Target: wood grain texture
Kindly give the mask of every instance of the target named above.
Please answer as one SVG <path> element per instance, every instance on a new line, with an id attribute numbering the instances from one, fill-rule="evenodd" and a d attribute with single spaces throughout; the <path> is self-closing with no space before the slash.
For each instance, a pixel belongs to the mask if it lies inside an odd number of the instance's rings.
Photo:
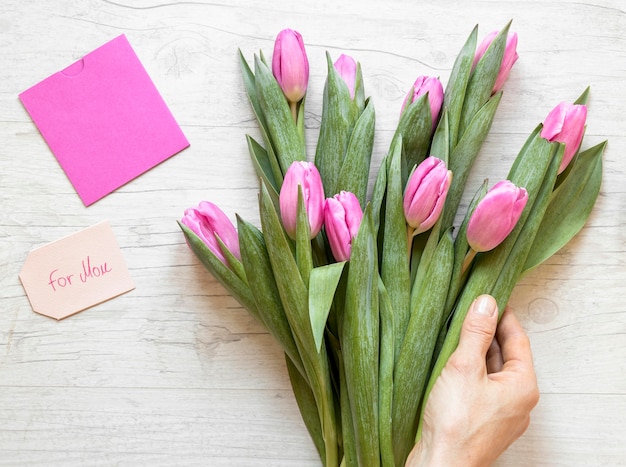
<path id="1" fill-rule="evenodd" d="M 503 455 L 497 466 L 626 466 L 626 307 L 623 296 L 626 273 L 625 125 L 626 13 L 621 0 L 526 2 L 507 0 L 415 2 L 361 0 L 308 2 L 260 1 L 59 0 L 55 2 L 4 0 L 0 9 L 0 388 L 0 465 L 113 465 L 314 466 L 320 463 L 297 410 L 278 345 L 201 266 L 188 249 L 175 222 L 186 208 L 206 198 L 258 225 L 257 182 L 247 154 L 244 134 L 258 135 L 239 74 L 237 48 L 249 58 L 261 48 L 270 56 L 275 33 L 287 26 L 303 33 L 312 68 L 307 109 L 307 147 L 312 154 L 319 126 L 326 51 L 353 55 L 363 66 L 366 91 L 376 106 L 377 132 L 373 165 L 375 169 L 389 144 L 405 93 L 419 74 L 439 75 L 445 83 L 455 56 L 477 22 L 483 35 L 511 20 L 519 36 L 519 60 L 511 74 L 491 132 L 468 183 L 503 177 L 530 130 L 561 100 L 573 100 L 590 84 L 591 94 L 586 145 L 608 139 L 602 190 L 592 217 L 576 239 L 519 283 L 510 302 L 530 336 L 542 395 L 528 432 Z M 126 35 L 190 141 L 191 147 L 86 209 L 17 98 L 17 94 L 121 33 Z M 17 276 L 28 250 L 101 221 L 109 219 L 136 284 L 136 290 L 59 323 L 33 313 Z"/>

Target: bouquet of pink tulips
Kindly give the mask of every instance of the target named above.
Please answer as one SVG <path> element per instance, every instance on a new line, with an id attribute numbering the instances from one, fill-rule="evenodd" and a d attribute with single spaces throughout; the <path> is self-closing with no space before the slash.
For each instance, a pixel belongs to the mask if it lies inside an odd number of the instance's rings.
<path id="1" fill-rule="evenodd" d="M 513 162 L 507 179 L 490 186 L 468 187 L 474 195 L 459 225 L 453 226 L 471 167 L 488 132 L 502 96 L 502 87 L 516 59 L 517 36 L 506 26 L 477 45 L 477 27 L 473 30 L 454 63 L 445 91 L 438 77 L 418 77 L 408 94 L 389 148 L 368 190 L 375 125 L 374 102 L 365 97 L 362 69 L 353 59 L 342 54 L 334 63 L 327 53 L 328 73 L 323 95 L 323 113 L 314 157 L 307 158 L 304 135 L 305 103 L 309 66 L 301 35 L 288 29 L 278 35 L 270 64 L 260 52 L 251 66 L 240 52 L 243 80 L 263 141 L 247 137 L 249 152 L 260 181 L 260 228 L 238 217 L 236 228 L 218 207 L 206 201 L 186 211 L 180 225 L 193 252 L 235 298 L 266 327 L 284 349 L 287 368 L 300 411 L 325 466 L 402 466 L 421 431 L 421 412 L 433 384 L 458 342 L 460 328 L 471 302 L 480 294 L 492 294 L 502 311 L 518 278 L 563 247 L 585 224 L 599 191 L 602 176 L 601 157 L 606 142 L 581 150 L 586 118 L 587 90 L 573 103 L 559 103 L 530 135 Z"/>

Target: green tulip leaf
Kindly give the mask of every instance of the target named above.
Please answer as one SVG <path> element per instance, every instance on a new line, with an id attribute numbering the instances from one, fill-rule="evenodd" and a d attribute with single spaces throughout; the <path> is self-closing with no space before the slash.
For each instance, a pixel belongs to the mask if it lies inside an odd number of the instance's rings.
<path id="1" fill-rule="evenodd" d="M 324 87 L 322 115 L 315 156 L 315 163 L 320 173 L 325 190 L 326 197 L 330 197 L 338 192 L 336 186 L 350 138 L 357 116 L 357 108 L 350 95 L 347 85 L 336 70 L 328 53 L 326 55 L 328 72 L 326 82 Z"/>
<path id="2" fill-rule="evenodd" d="M 448 114 L 449 136 L 449 151 L 452 151 L 456 145 L 460 137 L 459 128 L 466 91 L 472 69 L 472 66 L 477 44 L 477 38 L 478 26 L 475 26 L 458 55 L 453 66 L 444 95 L 443 111 Z"/>
<path id="3" fill-rule="evenodd" d="M 343 452 L 343 460 L 339 467 L 358 467 L 356 447 L 355 432 L 354 422 L 352 417 L 351 406 L 349 398 L 343 359 L 341 352 L 339 352 L 339 398 L 341 425 L 341 432 Z"/>
<path id="4" fill-rule="evenodd" d="M 509 181 L 513 175 L 518 172 L 518 167 L 528 160 L 530 158 L 528 156 L 524 156 L 530 151 L 531 146 L 536 146 L 540 137 L 540 132 L 543 126 L 542 124 L 538 124 L 534 129 L 528 137 L 524 144 L 520 150 L 509 171 L 508 177 Z M 545 144 L 544 142 L 539 144 Z"/>
<path id="5" fill-rule="evenodd" d="M 228 265 L 235 274 L 246 284 L 248 283 L 244 268 L 240 260 L 232 253 L 228 247 L 222 240 L 219 236 L 217 232 L 215 232 L 215 237 L 217 241 L 219 247 L 226 260 Z"/>
<path id="6" fill-rule="evenodd" d="M 305 425 L 312 439 L 321 459 L 325 459 L 326 452 L 322 429 L 319 414 L 319 410 L 313 392 L 305 379 L 299 371 L 294 363 L 286 356 L 286 361 L 288 373 L 293 393 Z"/>
<path id="7" fill-rule="evenodd" d="M 290 326 L 280 299 L 280 295 L 274 276 L 263 234 L 251 224 L 238 217 L 238 233 L 243 266 L 249 279 L 250 289 L 255 300 L 260 317 L 268 330 L 281 346 L 289 358 L 301 374 L 305 375 L 303 365 L 294 340 Z"/>
<path id="8" fill-rule="evenodd" d="M 364 83 L 362 74 L 362 70 L 361 66 L 359 62 L 357 62 L 357 65 L 355 77 L 354 97 L 354 101 L 357 108 L 357 112 L 362 112 L 366 104 L 365 99 Z"/>
<path id="9" fill-rule="evenodd" d="M 444 109 L 437 127 L 433 136 L 430 151 L 430 155 L 438 158 L 444 161 L 447 167 L 449 165 L 450 141 L 448 110 Z"/>
<path id="10" fill-rule="evenodd" d="M 287 317 L 300 351 L 302 343 L 304 349 L 313 348 L 313 342 L 308 314 L 308 292 L 300 274 L 290 243 L 283 228 L 276 210 L 265 185 L 261 186 L 260 213 L 262 228 L 273 272 L 280 271 L 275 277 L 277 288 Z"/>
<path id="11" fill-rule="evenodd" d="M 308 287 L 308 282 L 313 265 L 311 241 L 311 234 L 309 220 L 305 206 L 302 185 L 298 185 L 298 201 L 296 227 L 296 263 L 298 267 L 300 275 L 304 283 L 305 287 Z"/>
<path id="12" fill-rule="evenodd" d="M 511 23 L 509 22 L 504 28 L 500 30 L 474 68 L 471 74 L 466 91 L 461 118 L 459 130 L 459 138 L 462 138 L 463 134 L 469 126 L 474 116 L 484 105 L 491 97 L 494 84 L 499 73 L 504 55 L 509 28 Z"/>
<path id="13" fill-rule="evenodd" d="M 350 137 L 345 156 L 337 181 L 335 191 L 339 192 L 343 190 L 352 192 L 359 200 L 363 209 L 365 207 L 369 176 L 370 165 L 374 140 L 375 116 L 373 103 L 368 100 L 365 108 L 356 123 Z"/>
<path id="14" fill-rule="evenodd" d="M 255 77 L 241 50 L 239 50 L 240 65 L 242 73 L 245 88 L 254 112 L 260 125 L 265 129 L 265 119 L 260 105 L 256 87 Z"/>
<path id="15" fill-rule="evenodd" d="M 346 262 L 334 263 L 324 266 L 311 269 L 309 281 L 309 312 L 312 331 L 317 351 L 319 352 L 323 341 L 324 331 L 326 323 L 340 278 Z"/>
<path id="16" fill-rule="evenodd" d="M 393 375 L 395 362 L 394 333 L 394 319 L 393 310 L 384 284 L 379 276 L 378 285 L 380 308 L 380 353 L 379 376 L 379 422 L 380 442 L 381 464 L 385 466 L 395 466 L 394 457 L 392 429 L 393 387 Z"/>
<path id="17" fill-rule="evenodd" d="M 443 213 L 442 231 L 446 231 L 453 223 L 463 194 L 470 170 L 490 129 L 501 98 L 502 93 L 497 93 L 491 97 L 475 115 L 462 137 L 450 154 L 448 168 L 454 173 L 448 193 Z"/>
<path id="18" fill-rule="evenodd" d="M 185 225 L 180 222 L 178 223 L 186 238 L 188 244 L 194 254 L 201 262 L 238 302 L 243 306 L 254 316 L 261 322 L 255 301 L 249 287 L 236 273 L 223 263 L 195 233 Z"/>
<path id="19" fill-rule="evenodd" d="M 273 148 L 273 144 L 268 131 L 266 119 L 262 108 L 259 102 L 259 97 L 257 91 L 255 77 L 241 51 L 239 51 L 240 62 L 245 86 L 252 108 L 257 120 L 262 137 L 266 147 L 266 153 L 267 163 L 271 168 L 271 172 L 273 175 L 274 185 L 278 191 L 282 183 L 283 175 L 281 170 Z M 256 159 L 257 154 L 253 153 L 249 145 L 250 152 L 255 168 L 259 162 Z"/>
<path id="20" fill-rule="evenodd" d="M 270 67 L 270 63 L 266 58 L 262 50 L 259 51 L 259 56 L 262 63 L 266 65 L 268 67 Z"/>
<path id="21" fill-rule="evenodd" d="M 346 285 L 346 296 L 340 337 L 344 362 L 345 377 L 353 422 L 358 465 L 369 466 L 378 466 L 380 461 L 378 423 L 379 322 L 378 269 L 376 241 L 373 230 L 371 205 L 367 205 L 358 234 L 353 240 Z"/>
<path id="22" fill-rule="evenodd" d="M 386 287 L 394 311 L 396 328 L 394 334 L 396 341 L 396 350 L 398 350 L 405 331 L 409 313 L 410 281 L 410 270 L 408 254 L 407 226 L 403 208 L 403 191 L 401 162 L 402 152 L 402 136 L 394 142 L 390 152 L 390 159 L 388 169 L 383 243 L 382 242 L 381 277 Z"/>
<path id="23" fill-rule="evenodd" d="M 568 243 L 580 230 L 586 222 L 592 210 L 600 190 L 602 175 L 602 155 L 606 145 L 606 141 L 579 154 L 572 165 L 571 170 L 567 177 L 552 194 L 546 213 L 524 266 L 524 272 L 529 271 L 547 259 Z"/>
<path id="24" fill-rule="evenodd" d="M 405 333 L 394 371 L 392 426 L 392 434 L 394 442 L 395 459 L 405 460 L 409 452 L 414 445 L 422 393 L 429 375 L 431 361 L 438 335 L 444 319 L 444 307 L 453 268 L 453 242 L 451 232 L 447 231 L 440 239 L 430 262 L 425 266 L 427 270 L 424 280 L 414 285 L 420 289 L 412 294 L 410 320 L 407 324 Z"/>
<path id="25" fill-rule="evenodd" d="M 532 186 L 529 192 L 529 196 L 527 205 L 513 232 L 503 243 L 513 243 L 511 250 L 503 267 L 494 285 L 489 293 L 496 299 L 501 314 L 504 310 L 513 289 L 520 278 L 526 261 L 545 215 L 551 199 L 560 164 L 563 157 L 565 146 L 561 144 L 549 143 L 552 147 L 553 151 L 549 166 L 544 175 L 542 183 L 538 187 L 535 194 Z"/>
<path id="26" fill-rule="evenodd" d="M 401 136 L 406 164 L 404 168 L 404 173 L 410 172 L 413 167 L 423 161 L 427 155 L 432 133 L 432 116 L 427 93 L 421 96 L 407 106 L 402 114 L 392 141 L 392 146 L 397 138 Z"/>
<path id="27" fill-rule="evenodd" d="M 561 159 L 564 147 L 565 146 L 558 143 L 552 143 L 541 137 L 539 132 L 535 130 L 531 135 L 516 158 L 509 172 L 507 179 L 519 187 L 524 187 L 528 193 L 528 201 L 524 213 L 528 212 L 534 201 L 541 187 L 545 182 L 546 173 L 550 170 L 551 164 L 556 152 L 560 152 Z"/>
<path id="28" fill-rule="evenodd" d="M 283 175 L 293 162 L 306 159 L 305 146 L 293 118 L 286 98 L 268 66 L 257 58 L 255 62 L 255 84 L 260 107 L 264 115 L 268 134 L 271 138 L 272 144 Z"/>
<path id="29" fill-rule="evenodd" d="M 280 184 L 276 181 L 276 177 L 280 177 L 281 183 L 282 185 L 282 176 L 279 165 L 274 157 L 270 157 L 267 151 L 255 140 L 251 136 L 247 135 L 246 138 L 252 162 L 258 177 L 262 179 L 269 189 L 274 192 L 277 196 L 280 189 Z"/>
<path id="30" fill-rule="evenodd" d="M 579 105 L 586 105 L 588 100 L 590 91 L 590 87 L 587 87 L 579 97 L 574 102 L 574 104 Z"/>

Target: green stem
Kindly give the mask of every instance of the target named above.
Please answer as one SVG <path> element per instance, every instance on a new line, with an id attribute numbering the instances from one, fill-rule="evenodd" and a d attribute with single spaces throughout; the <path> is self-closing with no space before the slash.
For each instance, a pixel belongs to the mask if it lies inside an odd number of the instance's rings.
<path id="1" fill-rule="evenodd" d="M 338 438 L 336 428 L 336 423 L 334 397 L 330 379 L 329 358 L 324 341 L 319 353 L 314 349 L 297 340 L 299 347 L 303 349 L 302 354 L 306 372 L 311 383 L 311 388 L 317 407 L 325 449 L 325 467 L 337 467 L 339 462 Z"/>
<path id="2" fill-rule="evenodd" d="M 339 465 L 338 448 L 337 441 L 337 435 L 335 427 L 335 417 L 330 415 L 328 406 L 333 404 L 331 399 L 324 404 L 324 409 L 323 433 L 326 450 L 326 467 L 334 467 Z M 332 406 L 329 410 L 333 410 Z"/>
<path id="3" fill-rule="evenodd" d="M 291 102 L 290 100 L 289 104 L 294 123 L 297 123 L 297 102 Z"/>
<path id="4" fill-rule="evenodd" d="M 413 226 L 407 225 L 407 253 L 409 258 L 411 258 L 413 241 L 413 237 L 415 236 L 415 230 L 417 230 L 412 227 Z"/>
<path id="5" fill-rule="evenodd" d="M 326 458 L 325 467 L 338 467 L 339 463 L 338 440 L 336 428 L 335 406 L 331 383 L 326 379 L 330 377 L 329 372 L 322 369 L 319 364 L 316 373 L 318 388 L 320 392 L 318 404 L 322 429 L 322 433 L 324 441 Z M 326 352 L 322 352 L 320 358 L 328 359 Z"/>
<path id="6" fill-rule="evenodd" d="M 462 267 L 461 270 L 461 275 L 463 275 L 467 270 L 471 264 L 477 253 L 478 252 L 470 248 L 463 261 Z"/>

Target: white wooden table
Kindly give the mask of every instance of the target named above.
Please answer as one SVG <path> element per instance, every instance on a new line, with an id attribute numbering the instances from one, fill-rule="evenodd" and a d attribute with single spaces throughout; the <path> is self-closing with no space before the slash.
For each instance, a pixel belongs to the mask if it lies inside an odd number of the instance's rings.
<path id="1" fill-rule="evenodd" d="M 621 0 L 523 2 L 506 0 L 415 2 L 361 0 L 309 2 L 240 0 L 236 2 L 164 2 L 156 0 L 84 1 L 74 0 L 42 1 L 3 0 L 0 15 L 0 465 L 108 465 L 315 466 L 320 465 L 292 396 L 281 352 L 270 336 L 230 297 L 189 251 L 176 224 L 184 209 L 205 198 L 257 224 L 257 182 L 248 157 L 244 134 L 258 135 L 240 78 L 236 50 L 239 46 L 249 58 L 261 48 L 269 57 L 276 32 L 287 26 L 302 32 L 312 68 L 307 109 L 309 150 L 313 151 L 321 113 L 321 95 L 325 73 L 325 51 L 354 55 L 363 66 L 366 89 L 378 111 L 374 167 L 388 146 L 405 93 L 419 74 L 439 74 L 445 83 L 455 57 L 475 23 L 481 24 L 479 37 L 513 19 L 512 29 L 519 33 L 519 59 L 511 74 L 494 125 L 469 183 L 476 183 L 486 176 L 503 177 L 526 136 L 558 101 L 575 99 L 587 85 L 592 85 L 586 142 L 589 146 L 608 138 L 602 191 L 590 221 L 574 241 L 520 283 L 510 302 L 530 336 L 542 395 L 528 432 L 501 457 L 497 466 L 626 466 L 626 307 L 623 296 L 626 273 L 626 198 L 624 173 L 626 166 L 626 14 Z M 22 91 L 121 33 L 126 35 L 190 141 L 191 147 L 86 209 L 16 96 Z M 60 322 L 33 313 L 17 275 L 29 250 L 104 220 L 110 221 L 137 287 L 134 291 Z"/>

